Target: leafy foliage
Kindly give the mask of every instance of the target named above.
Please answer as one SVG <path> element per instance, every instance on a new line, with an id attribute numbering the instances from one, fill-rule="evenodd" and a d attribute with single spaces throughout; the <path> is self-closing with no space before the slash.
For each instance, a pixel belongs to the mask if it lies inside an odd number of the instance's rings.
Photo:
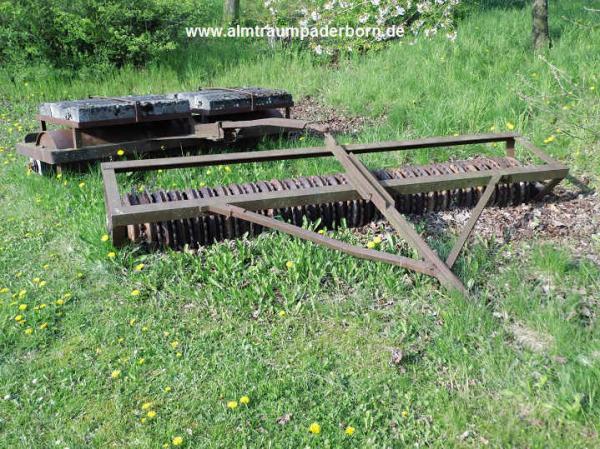
<path id="1" fill-rule="evenodd" d="M 361 51 L 380 48 L 388 41 L 402 37 L 424 35 L 429 37 L 441 32 L 445 33 L 449 39 L 454 40 L 456 36 L 454 29 L 454 13 L 461 0 L 426 0 L 422 1 L 402 0 L 369 0 L 360 2 L 349 0 L 305 0 L 291 3 L 287 0 L 265 0 L 264 4 L 270 14 L 272 23 L 279 26 L 285 25 L 320 30 L 327 28 L 341 28 L 345 30 L 336 32 L 337 36 L 330 35 L 325 36 L 320 32 L 311 33 L 308 39 L 310 47 L 318 54 L 332 55 L 343 52 Z"/>
<path id="2" fill-rule="evenodd" d="M 34 0 L 18 0 L 14 1 L 0 1 L 0 41 L 4 42 L 0 49 L 0 63 L 22 65 L 33 60 L 43 60 L 57 67 L 78 68 L 88 64 L 122 66 L 126 64 L 141 65 L 158 58 L 166 51 L 174 49 L 181 44 L 181 34 L 185 24 L 210 17 L 209 12 L 215 10 L 213 0 L 199 4 L 196 0 L 182 0 L 174 3 L 164 0 L 139 0 L 135 2 L 124 0 L 48 0 L 41 2 Z"/>

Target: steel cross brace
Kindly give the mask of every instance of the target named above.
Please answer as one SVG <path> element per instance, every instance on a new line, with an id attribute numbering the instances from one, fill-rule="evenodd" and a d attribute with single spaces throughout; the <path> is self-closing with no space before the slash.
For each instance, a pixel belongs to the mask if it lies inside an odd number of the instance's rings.
<path id="1" fill-rule="evenodd" d="M 346 174 L 352 185 L 364 200 L 372 202 L 374 205 L 396 230 L 417 252 L 423 260 L 417 260 L 380 251 L 362 248 L 339 241 L 279 220 L 256 213 L 231 204 L 213 205 L 202 208 L 201 213 L 212 213 L 244 220 L 280 231 L 360 258 L 388 263 L 435 277 L 446 287 L 467 294 L 467 290 L 462 282 L 451 270 L 454 263 L 481 213 L 488 202 L 501 176 L 495 175 L 491 177 L 484 193 L 472 213 L 469 221 L 445 262 L 435 253 L 413 227 L 396 208 L 394 199 L 354 154 L 347 152 L 343 145 L 338 144 L 331 134 L 325 133 L 326 146 L 346 170 Z"/>
<path id="2" fill-rule="evenodd" d="M 244 220 L 288 234 L 359 258 L 387 263 L 435 277 L 445 286 L 466 294 L 467 290 L 459 278 L 452 272 L 452 268 L 483 210 L 492 197 L 498 183 L 521 181 L 547 181 L 540 196 L 548 192 L 568 174 L 568 168 L 551 158 L 524 139 L 511 135 L 481 135 L 452 138 L 431 138 L 414 141 L 381 143 L 362 145 L 341 145 L 327 132 L 325 147 L 288 150 L 276 150 L 251 153 L 237 153 L 164 159 L 114 162 L 102 164 L 108 224 L 114 245 L 122 245 L 127 239 L 127 224 L 156 222 L 195 217 L 206 214 L 215 214 Z M 316 157 L 325 157 L 333 154 L 345 169 L 349 184 L 326 188 L 314 188 L 291 195 L 286 191 L 242 195 L 238 197 L 188 200 L 175 204 L 124 205 L 119 194 L 116 173 L 121 172 L 179 168 Z M 420 184 L 416 180 L 378 181 L 358 158 L 357 154 L 364 153 L 499 141 L 506 141 L 508 154 L 512 154 L 516 140 L 544 161 L 546 165 L 497 170 L 492 170 L 489 174 L 477 173 L 475 177 L 467 174 L 434 176 Z M 317 202 L 340 201 L 359 198 L 372 203 L 419 255 L 419 260 L 352 245 L 256 212 L 267 208 L 296 206 Z M 485 189 L 445 262 L 430 247 L 396 208 L 391 192 L 417 193 L 431 189 L 440 190 L 484 185 Z"/>

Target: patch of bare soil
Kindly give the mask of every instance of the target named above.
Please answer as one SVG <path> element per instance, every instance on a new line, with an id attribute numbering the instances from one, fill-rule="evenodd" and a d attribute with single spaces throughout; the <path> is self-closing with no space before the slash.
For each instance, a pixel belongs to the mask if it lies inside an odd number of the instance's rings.
<path id="1" fill-rule="evenodd" d="M 548 351 L 552 345 L 554 341 L 552 336 L 547 334 L 542 333 L 529 328 L 523 325 L 515 323 L 509 329 L 516 343 L 521 347 L 536 353 L 544 353 Z"/>
<path id="2" fill-rule="evenodd" d="M 600 194 L 594 191 L 583 194 L 579 192 L 558 187 L 554 192 L 538 202 L 507 207 L 493 207 L 484 209 L 472 233 L 470 238 L 479 237 L 486 239 L 493 238 L 502 243 L 536 240 L 559 243 L 569 248 L 575 257 L 588 259 L 600 266 Z M 425 226 L 425 235 L 437 238 L 448 233 L 459 234 L 471 215 L 471 209 L 456 209 L 447 211 L 409 217 L 412 222 L 422 222 Z M 385 222 L 367 226 L 372 230 L 383 229 L 392 233 L 393 229 Z"/>
<path id="3" fill-rule="evenodd" d="M 291 115 L 292 118 L 321 123 L 328 125 L 331 132 L 335 133 L 354 134 L 358 134 L 364 127 L 375 124 L 375 120 L 364 117 L 355 116 L 351 116 L 333 107 L 327 106 L 320 103 L 312 97 L 304 97 L 292 108 Z"/>
<path id="4" fill-rule="evenodd" d="M 475 227 L 473 234 L 486 239 L 493 238 L 504 243 L 535 239 L 565 244 L 571 249 L 576 257 L 589 259 L 600 266 L 600 254 L 598 250 L 600 246 L 600 196 L 597 191 L 584 194 L 563 188 L 557 188 L 553 194 L 548 196 L 542 201 L 510 207 L 494 207 L 485 209 Z M 455 210 L 436 214 L 439 217 L 427 216 L 428 229 L 442 228 L 443 233 L 447 228 L 455 233 L 459 232 L 470 217 L 471 210 Z M 446 226 L 439 224 L 440 219 Z"/>

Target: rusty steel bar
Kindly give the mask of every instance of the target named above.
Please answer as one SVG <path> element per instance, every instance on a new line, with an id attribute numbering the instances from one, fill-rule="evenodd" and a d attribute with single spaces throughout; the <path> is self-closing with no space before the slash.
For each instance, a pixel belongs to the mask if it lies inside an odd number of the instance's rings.
<path id="1" fill-rule="evenodd" d="M 433 275 L 443 284 L 448 287 L 466 293 L 466 289 L 460 280 L 452 272 L 416 231 L 412 225 L 399 213 L 395 206 L 395 201 L 379 182 L 355 156 L 347 153 L 343 145 L 339 145 L 331 134 L 325 134 L 326 145 L 344 167 L 354 186 L 365 200 L 371 201 L 396 230 L 418 253 L 427 262 L 434 266 L 435 270 Z"/>
<path id="2" fill-rule="evenodd" d="M 456 261 L 456 260 L 473 229 L 483 210 L 488 203 L 494 192 L 496 185 L 501 181 L 501 175 L 495 174 L 490 179 L 483 194 L 472 212 L 468 221 L 455 244 L 451 250 L 446 260 L 445 264 L 451 269 Z"/>
<path id="3" fill-rule="evenodd" d="M 108 162 L 103 164 L 120 172 L 199 167 L 215 165 L 223 165 L 243 163 L 263 162 L 279 160 L 288 160 L 319 157 L 330 157 L 332 153 L 323 147 L 309 147 L 303 148 L 249 152 L 228 153 L 222 154 L 166 158 L 158 160 L 137 160 Z M 418 139 L 410 141 L 394 141 L 371 144 L 350 144 L 345 146 L 348 152 L 357 154 L 419 149 L 456 146 L 506 141 L 516 136 L 511 133 L 502 133 L 500 134 L 484 134 L 453 137 L 441 137 Z"/>
<path id="4" fill-rule="evenodd" d="M 122 224 L 134 224 L 166 220 L 170 218 L 190 218 L 195 216 L 197 207 L 213 204 L 229 203 L 250 210 L 258 210 L 306 205 L 359 199 L 361 197 L 350 184 L 333 186 L 315 187 L 292 191 L 287 190 L 239 195 L 232 197 L 220 197 L 182 200 L 175 203 L 148 204 L 132 206 L 120 206 L 114 217 L 115 222 Z M 393 179 L 381 181 L 381 185 L 394 194 L 413 194 L 425 192 L 484 186 L 489 178 L 491 171 L 432 176 L 418 178 Z M 500 174 L 507 183 L 534 181 L 566 176 L 567 170 L 550 169 L 545 166 L 535 166 L 531 167 L 516 167 L 492 172 Z"/>
<path id="5" fill-rule="evenodd" d="M 374 261 L 383 262 L 429 275 L 435 275 L 433 266 L 427 263 L 409 258 L 388 253 L 364 248 L 348 244 L 340 241 L 297 226 L 231 205 L 211 205 L 206 207 L 206 211 L 222 215 L 226 217 L 234 217 L 283 232 L 290 235 L 351 255 L 358 258 Z"/>

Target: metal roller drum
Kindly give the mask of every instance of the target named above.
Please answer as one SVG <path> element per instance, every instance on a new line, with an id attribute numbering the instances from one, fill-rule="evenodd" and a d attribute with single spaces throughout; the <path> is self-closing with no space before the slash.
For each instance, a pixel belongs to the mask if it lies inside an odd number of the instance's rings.
<path id="1" fill-rule="evenodd" d="M 185 247 L 196 248 L 216 242 L 241 237 L 245 234 L 254 236 L 262 232 L 265 228 L 238 219 L 212 215 L 205 215 L 200 217 L 128 226 L 129 240 L 166 248 L 181 249 Z M 156 203 L 267 192 L 292 190 L 349 184 L 344 174 L 333 175 L 301 177 L 293 179 L 263 181 L 181 191 L 131 192 L 123 198 L 124 204 L 131 205 Z M 381 218 L 372 203 L 361 200 L 354 200 L 258 211 L 264 215 L 278 218 L 295 225 L 302 225 L 304 219 L 313 222 L 320 220 L 320 227 L 330 229 L 340 225 L 344 220 L 349 228 L 359 227 Z M 478 172 L 521 166 L 520 162 L 511 157 L 495 158 L 480 157 L 471 160 L 432 164 L 424 166 L 404 166 L 400 168 L 377 170 L 372 173 L 380 180 L 420 178 L 431 176 Z M 402 214 L 422 214 L 427 212 L 474 207 L 482 194 L 484 186 L 413 194 L 393 194 L 396 206 Z M 533 199 L 539 192 L 541 187 L 538 183 L 522 182 L 509 184 L 498 184 L 488 204 L 498 206 L 515 205 Z"/>

